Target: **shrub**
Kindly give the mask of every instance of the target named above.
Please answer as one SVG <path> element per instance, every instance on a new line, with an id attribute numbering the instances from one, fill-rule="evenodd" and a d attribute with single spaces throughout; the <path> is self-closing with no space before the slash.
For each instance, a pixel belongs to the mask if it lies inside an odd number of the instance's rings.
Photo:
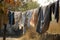
<path id="1" fill-rule="evenodd" d="M 27 3 L 22 6 L 16 6 L 13 8 L 10 9 L 12 10 L 21 11 L 25 11 L 36 8 L 39 6 L 36 2 L 29 2 Z"/>
<path id="2" fill-rule="evenodd" d="M 39 6 L 36 2 L 29 2 L 23 6 L 20 7 L 21 11 L 24 11 L 36 8 Z"/>

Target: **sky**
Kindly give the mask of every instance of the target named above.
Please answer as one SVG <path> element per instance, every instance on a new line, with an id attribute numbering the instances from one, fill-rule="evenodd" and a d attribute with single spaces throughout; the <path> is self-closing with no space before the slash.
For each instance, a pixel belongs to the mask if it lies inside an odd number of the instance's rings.
<path id="1" fill-rule="evenodd" d="M 38 0 L 37 2 L 40 6 L 44 6 L 49 5 L 49 4 L 57 1 L 58 0 Z"/>

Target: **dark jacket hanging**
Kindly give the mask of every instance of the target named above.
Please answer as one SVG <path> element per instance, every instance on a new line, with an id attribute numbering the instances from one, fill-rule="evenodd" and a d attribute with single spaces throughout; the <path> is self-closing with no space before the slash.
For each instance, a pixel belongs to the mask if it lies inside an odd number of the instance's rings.
<path id="1" fill-rule="evenodd" d="M 41 33 L 40 27 L 41 23 L 41 6 L 39 9 L 38 16 L 38 20 L 37 27 L 36 31 L 39 33 Z"/>
<path id="2" fill-rule="evenodd" d="M 52 5 L 51 3 L 50 10 L 50 20 L 52 20 L 51 13 L 52 15 L 52 11 L 54 15 L 55 13 L 55 18 L 58 23 L 59 19 L 59 0 L 58 1 L 53 3 Z"/>
<path id="3" fill-rule="evenodd" d="M 37 27 L 36 31 L 41 34 L 47 31 L 49 27 L 50 21 L 50 7 L 47 6 L 45 10 L 45 13 L 43 17 L 43 11 L 44 9 L 40 7 L 38 14 L 39 14 L 38 20 Z M 41 18 L 42 18 L 42 19 L 41 20 Z M 43 22 L 42 23 L 42 21 L 43 21 Z"/>
<path id="4" fill-rule="evenodd" d="M 9 19 L 9 23 L 10 25 L 14 25 L 15 21 L 14 20 L 14 11 L 12 14 L 9 10 L 8 15 Z"/>
<path id="5" fill-rule="evenodd" d="M 56 2 L 56 6 L 55 6 L 56 8 L 55 11 L 56 9 L 55 14 L 55 18 L 58 23 L 59 19 L 59 0 Z"/>

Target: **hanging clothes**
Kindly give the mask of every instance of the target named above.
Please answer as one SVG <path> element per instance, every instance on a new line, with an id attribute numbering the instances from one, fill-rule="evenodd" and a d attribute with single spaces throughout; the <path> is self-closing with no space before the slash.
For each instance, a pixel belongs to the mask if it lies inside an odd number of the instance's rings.
<path id="1" fill-rule="evenodd" d="M 56 21 L 58 22 L 59 20 L 59 1 L 55 1 L 54 3 L 52 2 L 53 3 L 47 6 L 43 7 L 41 7 L 39 8 L 38 17 L 37 29 L 36 30 L 37 32 L 42 34 L 43 33 L 47 31 L 49 27 L 50 21 L 52 20 L 51 13 L 52 15 L 52 11 L 55 16 Z M 45 13 L 44 11 L 45 9 Z"/>
<path id="2" fill-rule="evenodd" d="M 22 12 L 20 11 L 15 11 L 14 14 L 15 23 L 13 28 L 14 28 L 15 31 L 18 30 L 21 20 L 22 16 Z"/>
<path id="3" fill-rule="evenodd" d="M 26 12 L 24 12 L 23 11 L 22 16 L 21 22 L 19 28 L 22 29 L 23 29 L 23 35 L 26 31 L 26 26 L 25 26 L 27 22 L 26 21 Z"/>
<path id="4" fill-rule="evenodd" d="M 55 3 L 54 3 L 50 5 L 50 21 L 52 21 L 52 15 L 51 17 L 53 11 L 53 15 L 55 12 Z"/>
<path id="5" fill-rule="evenodd" d="M 38 18 L 37 28 L 37 32 L 40 33 L 41 33 L 40 27 L 41 23 L 41 13 L 42 15 L 41 10 L 42 12 L 41 8 L 40 6 L 38 14 L 39 15 Z"/>
<path id="6" fill-rule="evenodd" d="M 38 9 L 37 8 L 33 10 L 30 22 L 30 26 L 35 27 L 37 23 L 38 15 Z"/>
<path id="7" fill-rule="evenodd" d="M 26 14 L 27 18 L 26 16 L 27 20 L 27 26 L 30 27 L 30 21 L 32 16 L 33 10 L 28 10 Z"/>
<path id="8" fill-rule="evenodd" d="M 26 16 L 26 12 L 22 12 L 21 19 L 21 21 L 19 23 L 19 29 L 22 29 L 23 26 L 24 28 L 25 24 Z"/>
<path id="9" fill-rule="evenodd" d="M 58 0 L 55 5 L 55 18 L 58 23 L 59 20 L 59 0 Z"/>
<path id="10" fill-rule="evenodd" d="M 15 23 L 14 18 L 14 12 L 10 11 L 8 13 L 9 20 L 9 24 L 12 25 L 16 24 Z"/>
<path id="11" fill-rule="evenodd" d="M 52 15 L 52 11 L 55 16 L 56 21 L 58 22 L 59 20 L 59 1 L 55 2 L 50 6 L 50 20 L 52 20 L 51 13 Z"/>
<path id="12" fill-rule="evenodd" d="M 15 23 L 20 21 L 20 16 L 21 18 L 22 14 L 20 11 L 15 11 L 14 13 Z"/>
<path id="13" fill-rule="evenodd" d="M 37 32 L 42 34 L 43 33 L 47 31 L 49 27 L 50 21 L 50 17 L 49 19 L 50 15 L 50 6 L 49 6 L 42 8 L 41 6 L 39 9 L 38 15 L 39 14 L 38 18 L 37 29 L 36 30 Z"/>

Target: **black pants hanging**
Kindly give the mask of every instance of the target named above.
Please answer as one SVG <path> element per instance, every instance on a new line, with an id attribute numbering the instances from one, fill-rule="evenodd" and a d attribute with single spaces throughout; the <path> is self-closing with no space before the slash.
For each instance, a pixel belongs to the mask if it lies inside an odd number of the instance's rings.
<path id="1" fill-rule="evenodd" d="M 49 24 L 50 24 L 50 7 L 49 6 L 46 7 L 46 9 L 45 9 L 45 14 L 44 14 L 44 22 L 43 23 L 41 23 L 42 14 L 44 9 L 42 10 L 42 8 L 40 7 L 38 14 L 40 15 L 38 17 L 37 29 L 36 30 L 38 33 L 42 34 L 43 33 L 47 31 L 49 27 Z M 42 25 L 41 24 L 42 24 Z"/>
<path id="2" fill-rule="evenodd" d="M 56 4 L 57 5 L 55 13 L 55 18 L 58 23 L 59 19 L 59 0 L 58 0 Z"/>
<path id="3" fill-rule="evenodd" d="M 51 13 L 52 15 L 52 11 L 54 15 L 55 13 L 55 18 L 58 23 L 59 19 L 59 1 L 58 1 L 54 3 L 50 6 L 50 20 L 52 20 Z"/>

